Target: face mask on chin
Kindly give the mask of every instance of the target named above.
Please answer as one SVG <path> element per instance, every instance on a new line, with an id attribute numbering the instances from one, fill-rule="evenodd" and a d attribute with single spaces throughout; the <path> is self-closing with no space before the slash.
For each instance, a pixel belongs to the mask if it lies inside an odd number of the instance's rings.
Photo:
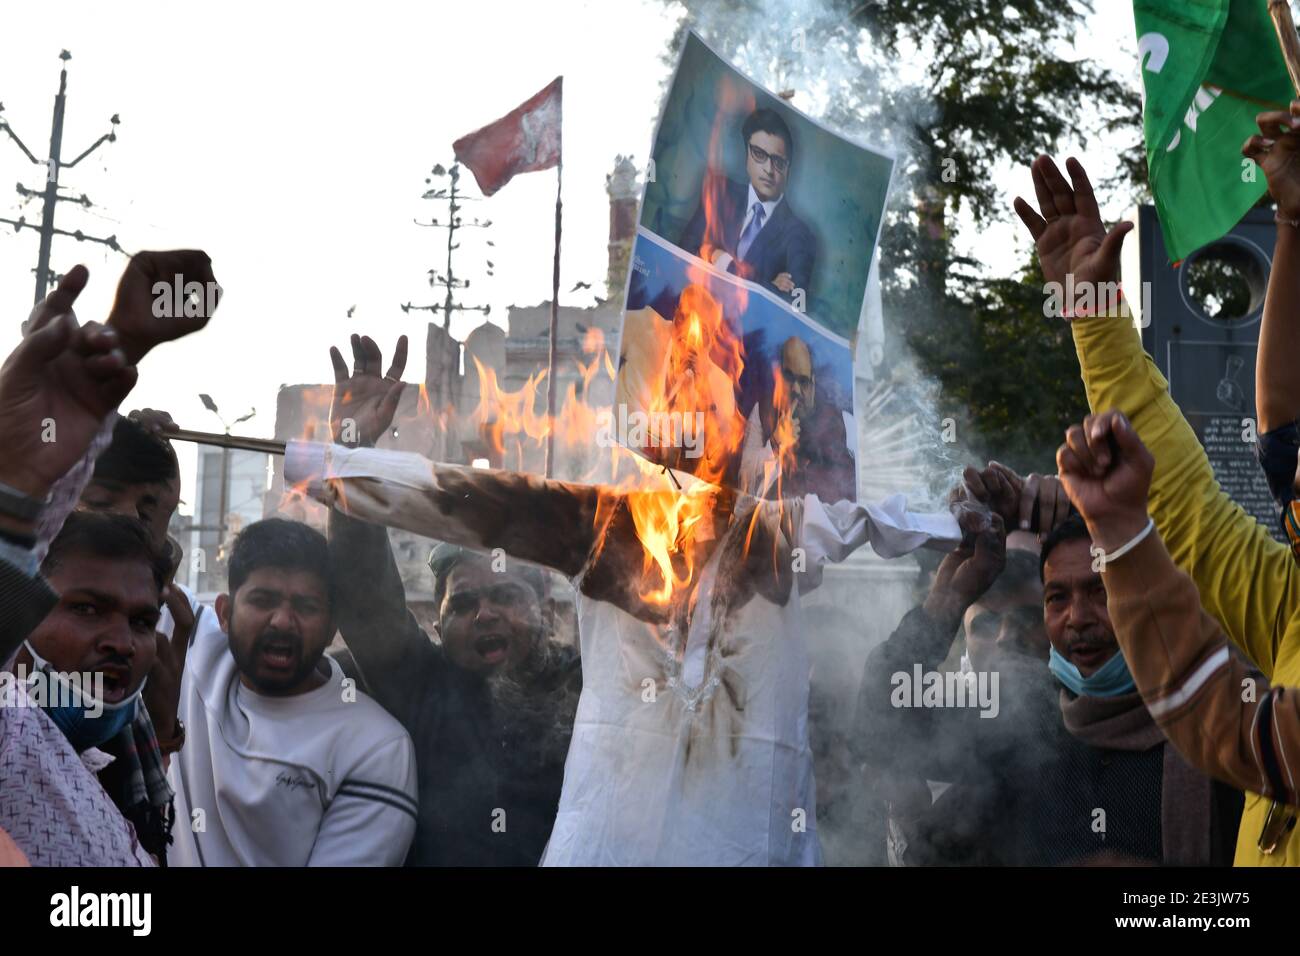
<path id="1" fill-rule="evenodd" d="M 1136 690 L 1136 685 L 1122 652 L 1118 651 L 1090 676 L 1084 677 L 1076 666 L 1052 647 L 1050 651 L 1049 668 L 1054 676 L 1069 690 L 1077 696 L 1114 697 L 1130 693 Z"/>
<path id="2" fill-rule="evenodd" d="M 86 693 L 52 668 L 49 662 L 37 653 L 27 640 L 24 644 L 34 662 L 33 672 L 44 673 L 49 688 L 43 710 L 65 735 L 76 752 L 80 753 L 108 742 L 133 721 L 136 715 L 138 703 L 147 680 L 128 698 L 115 704 L 100 701 Z M 67 702 L 56 706 L 56 701 Z M 62 689 L 56 691 L 56 684 Z"/>

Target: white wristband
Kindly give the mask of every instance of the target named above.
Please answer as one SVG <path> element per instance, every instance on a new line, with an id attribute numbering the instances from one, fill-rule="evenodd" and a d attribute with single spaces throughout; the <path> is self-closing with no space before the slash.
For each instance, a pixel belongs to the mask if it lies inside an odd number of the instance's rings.
<path id="1" fill-rule="evenodd" d="M 1148 516 L 1148 523 L 1137 535 L 1125 544 L 1109 553 L 1103 552 L 1100 556 L 1103 566 L 1121 558 L 1139 545 L 1150 533 L 1154 527 L 1153 519 Z"/>

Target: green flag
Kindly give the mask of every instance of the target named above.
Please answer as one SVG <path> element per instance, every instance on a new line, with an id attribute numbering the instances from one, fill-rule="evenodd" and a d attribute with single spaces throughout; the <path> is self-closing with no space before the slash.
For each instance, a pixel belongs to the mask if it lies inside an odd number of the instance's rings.
<path id="1" fill-rule="evenodd" d="M 1145 93 L 1144 130 L 1150 180 L 1167 251 L 1174 262 L 1228 232 L 1267 189 L 1262 174 L 1239 154 L 1243 142 L 1256 131 L 1255 114 L 1267 109 L 1286 109 L 1294 94 L 1265 0 L 1134 0 L 1134 13 Z"/>

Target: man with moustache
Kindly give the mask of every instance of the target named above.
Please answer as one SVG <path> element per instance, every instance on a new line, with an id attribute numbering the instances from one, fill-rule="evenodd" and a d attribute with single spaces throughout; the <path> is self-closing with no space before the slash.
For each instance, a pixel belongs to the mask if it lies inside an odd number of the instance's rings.
<path id="1" fill-rule="evenodd" d="M 1056 845 L 1069 849 L 1066 859 L 1106 856 L 1177 865 L 1231 865 L 1243 794 L 1194 770 L 1168 741 L 1145 706 L 1117 641 L 1109 613 L 1104 576 L 1094 557 L 1092 539 L 1082 518 L 1074 514 L 1048 536 L 1042 550 L 1044 618 L 1051 646 L 1049 668 L 1059 686 L 1059 708 L 1069 741 L 1060 754 L 1059 770 L 1064 813 L 1051 815 L 1047 831 Z"/>
<path id="2" fill-rule="evenodd" d="M 185 865 L 339 866 L 400 864 L 416 829 L 415 757 L 408 733 L 374 701 L 356 689 L 324 651 L 335 633 L 334 589 L 325 537 L 303 524 L 269 518 L 251 525 L 238 536 L 228 565 L 228 591 L 215 602 L 220 629 L 200 625 L 185 660 L 179 715 L 187 729 L 187 741 L 170 766 L 170 778 L 177 795 L 176 862 Z"/>
<path id="3" fill-rule="evenodd" d="M 167 536 L 168 522 L 179 504 L 180 490 L 179 464 L 170 443 L 141 418 L 147 412 L 150 421 L 172 423 L 168 414 L 147 410 L 116 419 L 110 443 L 96 459 L 90 479 L 80 496 L 78 507 L 82 510 L 117 513 L 135 517 L 145 525 L 158 549 L 166 555 L 175 547 Z"/>
<path id="4" fill-rule="evenodd" d="M 197 250 L 137 253 L 124 271 L 107 324 L 77 322 L 72 309 L 89 276 L 83 265 L 70 269 L 53 292 L 38 303 L 24 327 L 25 337 L 0 370 L 0 446 L 7 450 L 0 521 L 0 578 L 4 618 L 0 633 L 0 661 L 24 673 L 25 679 L 9 680 L 0 717 L 0 786 L 16 790 L 0 798 L 1 827 L 33 863 L 48 865 L 125 865 L 165 862 L 173 799 L 164 777 L 157 739 L 140 695 L 160 644 L 154 632 L 169 570 L 144 527 L 129 518 L 69 514 L 113 425 L 113 412 L 136 382 L 138 362 L 154 347 L 204 328 L 210 314 L 159 321 L 151 309 L 153 283 L 162 275 L 180 282 L 183 275 L 215 282 L 207 255 Z M 56 689 L 59 697 L 40 701 L 34 696 L 38 688 Z M 89 673 L 90 688 L 64 675 Z M 58 441 L 43 428 L 57 421 Z"/>
<path id="5" fill-rule="evenodd" d="M 41 576 L 59 597 L 56 604 L 29 635 L 0 677 L 0 830 L 6 831 L 32 864 L 47 866 L 152 866 L 151 853 L 163 861 L 167 827 L 146 799 L 140 809 L 115 784 L 124 756 L 107 753 L 120 736 L 129 742 L 119 749 L 152 748 L 155 767 L 157 747 L 146 719 L 144 733 L 135 734 L 145 679 L 155 659 L 155 631 L 167 565 L 137 521 L 116 515 L 74 514 L 67 519 L 40 566 Z"/>
<path id="6" fill-rule="evenodd" d="M 583 681 L 555 819 L 541 865 L 819 865 L 822 858 L 816 827 L 817 797 L 807 730 L 810 673 L 800 593 L 820 585 L 823 566 L 868 543 L 884 558 L 957 541 L 958 521 L 950 514 L 910 513 L 901 494 L 876 505 L 823 505 L 816 497 L 775 502 L 742 495 L 723 487 L 692 483 L 682 492 L 667 475 L 639 489 L 545 480 L 528 474 L 434 463 L 416 454 L 291 441 L 286 449 L 285 480 L 353 517 L 551 568 L 570 579 L 575 589 Z M 376 343 L 357 338 L 351 375 L 338 350 L 332 351 L 336 381 L 332 421 L 353 437 L 386 431 L 400 397 L 402 361 L 396 358 L 386 374 Z M 679 525 L 670 569 L 658 568 L 636 531 L 638 509 L 690 503 L 697 513 Z"/>
<path id="7" fill-rule="evenodd" d="M 825 502 L 856 499 L 857 475 L 856 464 L 849 450 L 844 416 L 834 404 L 818 393 L 816 373 L 811 349 L 800 336 L 790 336 L 781 347 L 779 373 L 783 381 L 783 392 L 787 397 L 785 407 L 776 409 L 776 417 L 786 419 L 793 443 L 793 470 L 783 478 L 789 485 L 789 495 L 815 494 Z"/>
<path id="8" fill-rule="evenodd" d="M 401 580 L 384 528 L 336 513 L 330 516 L 329 539 L 336 570 L 349 569 L 340 600 L 339 626 L 369 691 L 410 733 L 418 755 L 420 804 L 418 828 L 407 864 L 418 866 L 535 866 L 540 860 L 557 811 L 566 756 L 581 683 L 580 661 L 572 648 L 555 641 L 549 616 L 543 613 L 544 578 L 539 570 L 510 560 L 504 567 L 481 553 L 445 543 L 434 549 L 429 562 L 435 578 L 436 643 L 421 629 L 407 609 Z"/>
<path id="9" fill-rule="evenodd" d="M 808 290 L 817 251 L 813 233 L 792 209 L 786 194 L 795 151 L 791 130 L 776 110 L 761 107 L 748 115 L 742 125 L 740 138 L 744 141 L 747 182 L 735 182 L 712 170 L 706 174 L 701 203 L 682 235 L 680 244 L 687 252 L 705 258 L 717 268 L 758 283 L 791 303 L 796 290 Z"/>
<path id="10" fill-rule="evenodd" d="M 180 683 L 190 636 L 199 620 L 207 628 L 216 628 L 215 611 L 201 604 L 194 593 L 173 579 L 182 557 L 180 546 L 168 534 L 168 525 L 180 501 L 180 479 L 177 455 L 165 435 L 176 427 L 168 413 L 145 408 L 117 418 L 111 432 L 111 441 L 94 461 L 93 471 L 77 503 L 77 510 L 120 514 L 135 518 L 146 528 L 156 549 L 168 558 L 169 572 L 158 630 L 156 655 L 143 700 L 164 755 L 174 753 L 184 745 L 184 723 L 176 720 Z"/>
<path id="11" fill-rule="evenodd" d="M 907 614 L 893 635 L 869 656 L 859 699 L 858 749 L 865 762 L 885 771 L 951 783 L 963 793 L 959 808 L 942 799 L 914 822 L 904 860 L 909 865 L 1046 865 L 1103 861 L 1176 865 L 1229 865 L 1243 796 L 1192 768 L 1167 741 L 1139 696 L 1110 622 L 1104 577 L 1095 565 L 1089 532 L 1078 514 L 1066 517 L 1044 537 L 1039 560 L 1043 619 L 1050 648 L 1047 668 L 1035 657 L 1000 649 L 984 667 L 1000 676 L 998 713 L 986 718 L 974 707 L 901 708 L 890 701 L 896 674 L 940 670 L 965 616 L 1000 574 L 1005 560 L 1005 525 L 1019 520 L 1024 482 L 992 466 L 981 473 L 968 468 L 966 480 L 972 496 L 985 500 L 996 510 L 996 527 L 946 558 L 924 603 Z"/>

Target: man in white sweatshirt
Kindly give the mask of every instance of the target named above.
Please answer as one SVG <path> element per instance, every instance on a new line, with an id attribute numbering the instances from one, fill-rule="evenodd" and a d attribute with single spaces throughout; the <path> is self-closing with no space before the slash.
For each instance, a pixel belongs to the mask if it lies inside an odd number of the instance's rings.
<path id="1" fill-rule="evenodd" d="M 216 615 L 202 615 L 185 661 L 179 712 L 187 740 L 170 765 L 169 778 L 176 793 L 175 864 L 212 866 L 399 865 L 407 854 L 416 826 L 416 771 L 412 742 L 403 727 L 353 684 L 324 652 L 335 632 L 328 550 L 324 536 L 300 523 L 270 518 L 247 527 L 237 539 L 228 567 L 229 591 L 216 599 Z"/>

